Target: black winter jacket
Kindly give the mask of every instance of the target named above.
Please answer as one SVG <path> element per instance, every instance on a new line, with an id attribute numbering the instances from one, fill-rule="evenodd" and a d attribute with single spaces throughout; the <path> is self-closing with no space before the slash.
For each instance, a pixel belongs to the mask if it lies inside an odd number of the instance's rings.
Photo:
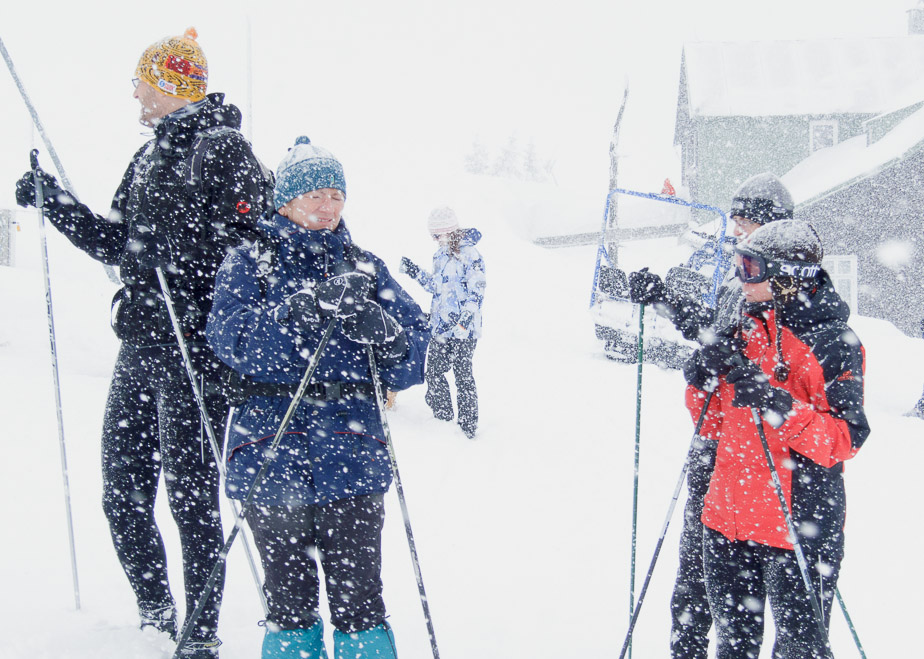
<path id="1" fill-rule="evenodd" d="M 120 266 L 120 275 L 124 284 L 113 300 L 112 327 L 119 338 L 137 346 L 174 344 L 174 336 L 155 271 L 139 263 L 139 251 L 144 247 L 129 237 L 137 226 L 147 226 L 170 251 L 170 264 L 163 267 L 184 332 L 191 342 L 201 342 L 211 303 L 215 274 L 229 249 L 254 236 L 256 223 L 265 204 L 262 169 L 246 139 L 240 134 L 241 113 L 234 105 L 224 105 L 224 94 L 210 94 L 202 101 L 168 115 L 155 127 L 155 137 L 136 152 L 114 197 L 108 217 L 95 214 L 86 206 L 63 197 L 47 200 L 45 210 L 51 222 L 76 246 L 103 263 Z M 201 182 L 194 187 L 187 185 L 188 157 L 199 133 L 219 125 L 231 128 L 211 138 L 201 170 Z"/>

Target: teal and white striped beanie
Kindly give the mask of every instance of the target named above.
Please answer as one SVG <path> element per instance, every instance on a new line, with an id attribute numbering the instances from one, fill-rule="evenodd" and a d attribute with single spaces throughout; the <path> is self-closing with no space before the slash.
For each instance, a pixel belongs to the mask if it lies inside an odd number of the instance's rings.
<path id="1" fill-rule="evenodd" d="M 312 145 L 308 137 L 300 136 L 283 159 L 277 170 L 274 197 L 275 206 L 277 210 L 300 195 L 315 190 L 326 188 L 338 189 L 346 195 L 346 185 L 342 166 L 335 156 L 325 149 Z"/>

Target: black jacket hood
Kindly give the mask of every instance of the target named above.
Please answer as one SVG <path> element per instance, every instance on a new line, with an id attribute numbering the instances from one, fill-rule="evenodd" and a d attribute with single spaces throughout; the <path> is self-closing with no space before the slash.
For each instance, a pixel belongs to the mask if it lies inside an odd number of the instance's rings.
<path id="1" fill-rule="evenodd" d="M 239 130 L 242 124 L 242 114 L 236 106 L 224 103 L 224 93 L 211 93 L 197 103 L 198 107 L 188 106 L 167 116 L 157 124 L 154 131 L 159 147 L 168 153 L 172 151 L 181 156 L 192 144 L 198 133 L 209 128 L 224 126 Z"/>

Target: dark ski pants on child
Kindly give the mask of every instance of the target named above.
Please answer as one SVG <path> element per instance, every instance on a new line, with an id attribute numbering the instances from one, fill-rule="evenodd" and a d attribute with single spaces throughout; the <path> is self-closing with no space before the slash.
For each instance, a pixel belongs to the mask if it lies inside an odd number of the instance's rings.
<path id="1" fill-rule="evenodd" d="M 164 546 L 153 512 L 160 476 L 163 472 L 170 511 L 179 530 L 182 552 L 187 616 L 195 607 L 224 542 L 218 507 L 219 476 L 212 451 L 202 427 L 200 415 L 180 353 L 175 346 L 135 347 L 123 342 L 117 359 L 106 405 L 102 442 L 103 505 L 116 551 L 141 608 L 149 610 L 175 604 L 169 586 Z M 222 574 L 193 632 L 193 638 L 210 638 L 216 633 L 223 581 Z M 220 434 L 227 408 L 224 398 L 216 394 L 211 385 L 206 400 L 214 429 Z M 214 380 L 215 357 L 203 346 L 189 346 L 195 366 Z"/>
<path id="2" fill-rule="evenodd" d="M 384 496 L 366 495 L 344 499 L 322 506 L 268 506 L 257 504 L 248 509 L 247 518 L 260 554 L 265 576 L 264 590 L 269 604 L 268 623 L 284 630 L 307 629 L 319 619 L 319 579 L 316 555 L 319 559 L 324 573 L 332 625 L 341 632 L 351 633 L 370 629 L 385 622 L 386 612 L 382 596 L 381 565 L 381 536 L 384 523 Z"/>
<path id="3" fill-rule="evenodd" d="M 670 644 L 671 659 L 708 659 L 708 634 L 712 625 L 712 620 L 707 597 L 703 561 L 703 525 L 701 521 L 704 500 L 714 468 L 717 442 L 696 436 L 690 449 L 687 480 L 688 490 L 680 542 L 680 562 L 671 601 L 672 626 Z"/>
<path id="4" fill-rule="evenodd" d="M 794 551 L 767 546 L 750 541 L 731 541 L 712 529 L 705 528 L 704 539 L 706 586 L 717 632 L 717 659 L 757 659 L 762 642 L 765 617 L 765 601 L 769 598 L 777 632 L 772 657 L 776 659 L 823 659 L 829 656 L 820 635 L 813 607 L 806 590 Z M 828 628 L 839 571 L 842 552 L 823 558 L 824 577 L 818 571 L 819 555 L 809 547 L 803 546 L 810 577 L 817 596 L 821 596 L 824 624 Z"/>
<path id="5" fill-rule="evenodd" d="M 427 385 L 426 400 L 436 418 L 448 421 L 454 419 L 454 414 L 449 384 L 445 374 L 452 369 L 457 389 L 458 422 L 464 431 L 472 433 L 476 430 L 478 422 L 478 404 L 476 386 L 472 370 L 473 355 L 477 342 L 475 338 L 461 339 L 433 337 L 428 347 L 425 376 Z"/>

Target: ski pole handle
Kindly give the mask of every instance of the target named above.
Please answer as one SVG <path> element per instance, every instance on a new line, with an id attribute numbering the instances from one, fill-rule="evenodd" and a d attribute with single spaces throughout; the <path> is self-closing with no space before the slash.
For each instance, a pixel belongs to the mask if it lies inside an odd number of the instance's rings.
<path id="1" fill-rule="evenodd" d="M 30 167 L 33 173 L 33 178 L 35 190 L 35 196 L 36 206 L 41 214 L 43 213 L 44 203 L 44 187 L 43 178 L 40 174 L 41 170 L 38 163 L 38 150 L 33 148 L 30 152 Z"/>

